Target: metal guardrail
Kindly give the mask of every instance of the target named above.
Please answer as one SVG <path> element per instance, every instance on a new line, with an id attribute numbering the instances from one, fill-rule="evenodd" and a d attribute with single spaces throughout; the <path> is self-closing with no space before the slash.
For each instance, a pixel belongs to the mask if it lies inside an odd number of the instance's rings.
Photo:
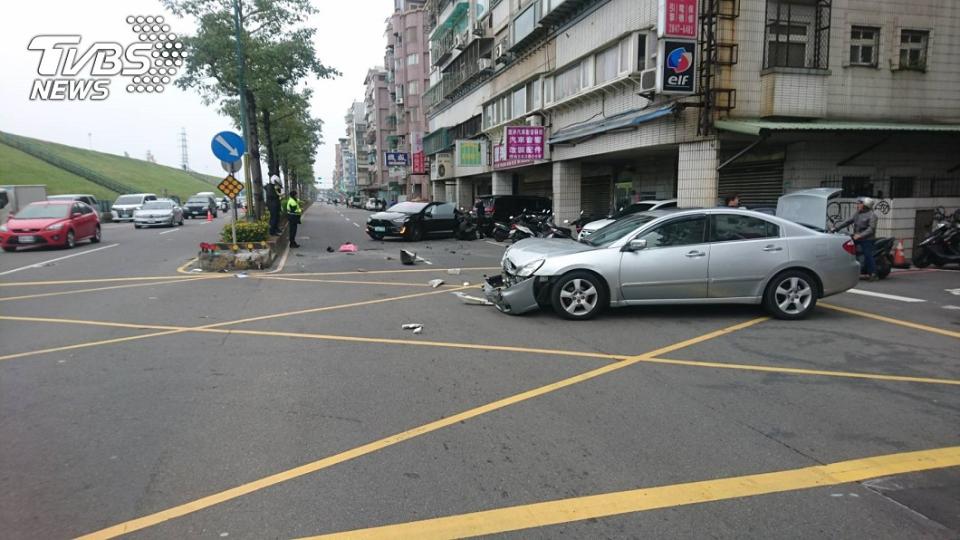
<path id="1" fill-rule="evenodd" d="M 64 159 L 42 148 L 38 145 L 24 140 L 19 137 L 0 131 L 0 142 L 57 167 L 77 175 L 110 190 L 122 194 L 139 192 L 136 188 L 129 186 L 106 177 L 94 171 Z"/>

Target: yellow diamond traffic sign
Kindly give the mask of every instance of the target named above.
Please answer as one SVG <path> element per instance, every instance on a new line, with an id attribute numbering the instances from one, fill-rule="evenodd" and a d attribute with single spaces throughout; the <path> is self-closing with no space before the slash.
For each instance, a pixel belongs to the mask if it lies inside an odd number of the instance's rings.
<path id="1" fill-rule="evenodd" d="M 243 184 L 231 175 L 228 175 L 225 179 L 218 184 L 218 189 L 228 197 L 232 199 L 237 197 L 244 188 Z"/>

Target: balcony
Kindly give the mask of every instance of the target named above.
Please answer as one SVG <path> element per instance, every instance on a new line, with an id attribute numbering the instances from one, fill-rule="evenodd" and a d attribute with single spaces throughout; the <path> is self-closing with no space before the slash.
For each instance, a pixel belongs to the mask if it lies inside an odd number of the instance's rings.
<path id="1" fill-rule="evenodd" d="M 440 65 L 449 59 L 455 49 L 463 49 L 469 39 L 469 21 L 468 12 L 470 3 L 466 0 L 456 0 L 449 15 L 444 18 L 431 33 L 430 38 L 431 45 L 430 50 L 433 65 Z"/>
<path id="2" fill-rule="evenodd" d="M 424 155 L 433 155 L 451 148 L 454 144 L 454 139 L 450 131 L 445 128 L 441 128 L 428 133 L 423 139 Z"/>

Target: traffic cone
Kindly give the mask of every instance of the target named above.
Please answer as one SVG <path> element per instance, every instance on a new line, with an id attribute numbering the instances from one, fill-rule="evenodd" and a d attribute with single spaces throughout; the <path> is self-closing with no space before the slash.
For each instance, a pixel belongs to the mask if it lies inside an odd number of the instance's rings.
<path id="1" fill-rule="evenodd" d="M 902 239 L 898 241 L 894 254 L 893 266 L 896 268 L 910 268 L 910 263 L 906 259 L 904 255 Z"/>
<path id="2" fill-rule="evenodd" d="M 212 214 L 210 210 L 208 209 L 207 213 L 207 217 L 206 221 L 209 222 L 213 221 Z"/>

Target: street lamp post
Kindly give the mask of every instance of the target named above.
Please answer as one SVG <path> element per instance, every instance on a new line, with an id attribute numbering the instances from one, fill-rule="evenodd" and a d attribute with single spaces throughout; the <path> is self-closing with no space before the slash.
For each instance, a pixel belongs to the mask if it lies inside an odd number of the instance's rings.
<path id="1" fill-rule="evenodd" d="M 233 0 L 237 63 L 238 69 L 238 88 L 240 100 L 240 106 L 241 126 L 243 138 L 246 144 L 246 149 L 243 157 L 244 161 L 244 171 L 246 207 L 248 208 L 247 219 L 251 220 L 252 215 L 249 210 L 252 206 L 252 183 L 250 174 L 250 158 L 249 149 L 251 148 L 248 125 L 245 74 L 245 60 L 242 36 L 242 17 L 240 0 Z M 236 220 L 236 211 L 234 215 Z"/>

